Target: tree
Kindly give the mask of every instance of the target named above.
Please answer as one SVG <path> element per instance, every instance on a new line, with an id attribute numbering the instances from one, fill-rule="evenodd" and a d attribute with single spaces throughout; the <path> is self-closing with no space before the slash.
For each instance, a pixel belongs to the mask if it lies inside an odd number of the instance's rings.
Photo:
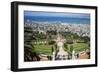
<path id="1" fill-rule="evenodd" d="M 57 42 L 51 40 L 50 42 L 49 40 L 49 45 L 53 45 Z"/>
<path id="2" fill-rule="evenodd" d="M 72 58 L 73 46 L 71 45 L 69 50 L 71 58 Z"/>
<path id="3" fill-rule="evenodd" d="M 32 43 L 33 36 L 32 32 L 32 28 L 30 27 L 24 27 L 24 61 L 38 61 L 39 59 L 39 58 L 37 54 L 34 49 L 34 45 Z"/>
<path id="4" fill-rule="evenodd" d="M 71 44 L 70 49 L 71 54 L 73 51 L 73 46 Z"/>
<path id="5" fill-rule="evenodd" d="M 64 43 L 65 52 L 66 51 L 68 51 L 68 47 L 67 43 Z"/>

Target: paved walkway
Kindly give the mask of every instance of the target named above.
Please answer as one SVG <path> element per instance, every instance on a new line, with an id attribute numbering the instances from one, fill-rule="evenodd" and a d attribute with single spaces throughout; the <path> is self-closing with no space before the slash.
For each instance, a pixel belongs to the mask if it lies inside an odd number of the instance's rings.
<path id="1" fill-rule="evenodd" d="M 89 55 L 85 52 L 84 52 L 79 55 L 79 59 L 89 59 Z"/>

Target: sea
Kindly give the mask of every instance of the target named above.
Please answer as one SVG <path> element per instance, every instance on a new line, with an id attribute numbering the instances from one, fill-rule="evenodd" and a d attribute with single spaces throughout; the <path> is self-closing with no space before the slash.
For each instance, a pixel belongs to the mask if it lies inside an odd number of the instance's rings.
<path id="1" fill-rule="evenodd" d="M 24 16 L 24 22 L 28 21 L 26 20 L 32 21 L 45 22 L 56 22 L 54 21 L 58 22 L 56 21 L 60 22 L 59 21 L 63 23 L 76 24 L 90 24 L 90 19 L 88 18 L 84 18 L 70 17 L 54 17 L 40 16 Z"/>

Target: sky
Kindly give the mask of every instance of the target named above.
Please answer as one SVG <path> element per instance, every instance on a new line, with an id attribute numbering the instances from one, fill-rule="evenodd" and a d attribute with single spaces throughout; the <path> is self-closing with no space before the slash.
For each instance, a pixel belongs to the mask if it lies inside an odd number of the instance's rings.
<path id="1" fill-rule="evenodd" d="M 69 22 L 67 23 L 71 22 L 69 23 L 73 22 L 71 23 L 77 23 L 90 24 L 90 14 L 80 13 L 74 13 L 60 12 L 46 12 L 32 11 L 24 11 L 24 16 L 25 20 L 30 19 L 28 20 L 39 21 L 56 21 Z"/>
<path id="2" fill-rule="evenodd" d="M 27 16 L 42 16 L 55 17 L 55 16 L 58 17 L 69 17 L 82 18 L 88 18 L 89 20 L 90 15 L 89 14 L 77 13 L 70 13 L 60 12 L 56 13 L 58 12 L 44 12 L 32 11 L 24 11 L 24 15 Z"/>

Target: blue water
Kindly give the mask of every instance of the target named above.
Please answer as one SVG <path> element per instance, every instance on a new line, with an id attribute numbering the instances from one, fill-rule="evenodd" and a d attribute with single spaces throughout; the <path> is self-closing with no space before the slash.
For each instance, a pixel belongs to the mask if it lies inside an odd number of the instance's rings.
<path id="1" fill-rule="evenodd" d="M 55 22 L 56 21 L 57 22 L 58 21 L 66 23 L 75 24 L 90 24 L 90 19 L 86 18 L 79 18 L 75 17 L 77 18 L 73 17 L 75 18 L 71 17 L 55 17 L 41 16 L 24 16 L 24 21 L 31 20 L 29 21 L 33 21 L 46 22 Z"/>

